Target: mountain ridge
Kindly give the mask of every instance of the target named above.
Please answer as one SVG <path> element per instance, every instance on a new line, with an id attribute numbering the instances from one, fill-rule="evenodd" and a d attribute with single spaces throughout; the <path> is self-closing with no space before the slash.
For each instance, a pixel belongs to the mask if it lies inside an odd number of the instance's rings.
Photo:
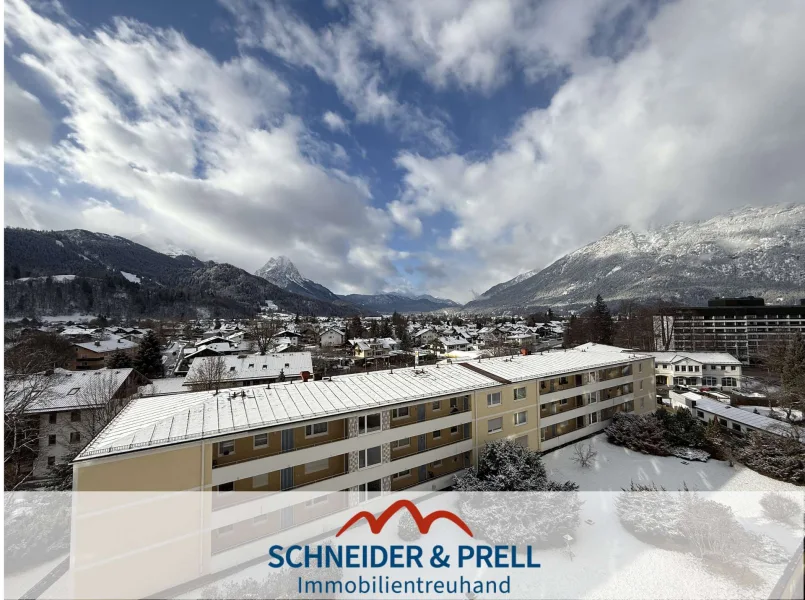
<path id="1" fill-rule="evenodd" d="M 595 241 L 569 253 L 542 269 L 530 271 L 492 287 L 464 307 L 469 312 L 482 312 L 553 307 L 575 308 L 591 304 L 598 292 L 608 301 L 668 300 L 685 304 L 704 304 L 711 297 L 752 295 L 793 302 L 805 294 L 805 204 L 786 204 L 736 209 L 706 220 L 688 222 L 680 221 L 641 232 L 622 225 Z"/>

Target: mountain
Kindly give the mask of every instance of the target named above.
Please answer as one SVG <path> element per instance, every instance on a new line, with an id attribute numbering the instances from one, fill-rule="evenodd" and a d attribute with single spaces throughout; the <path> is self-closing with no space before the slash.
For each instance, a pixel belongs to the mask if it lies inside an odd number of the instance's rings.
<path id="1" fill-rule="evenodd" d="M 290 259 L 284 256 L 272 257 L 264 266 L 256 271 L 255 275 L 264 279 L 281 288 L 293 293 L 316 299 L 330 302 L 343 303 L 341 298 L 322 285 L 303 277 Z"/>
<path id="2" fill-rule="evenodd" d="M 642 232 L 622 226 L 596 241 L 568 254 L 542 270 L 535 270 L 493 287 L 464 307 L 466 311 L 491 312 L 552 307 L 577 308 L 590 305 L 599 292 L 608 303 L 626 300 L 667 300 L 689 305 L 703 305 L 712 297 L 755 295 L 773 301 L 793 302 L 805 295 L 805 205 L 775 205 L 764 207 L 739 209 L 704 221 L 680 222 Z"/>
<path id="3" fill-rule="evenodd" d="M 460 307 L 457 303 L 451 300 L 438 298 L 425 294 L 415 296 L 398 293 L 381 293 L 371 295 L 353 294 L 340 296 L 345 300 L 366 310 L 370 310 L 384 314 L 389 314 L 395 311 L 402 313 L 418 313 Z"/>
<path id="4" fill-rule="evenodd" d="M 202 316 L 240 317 L 254 315 L 266 301 L 273 301 L 282 311 L 329 316 L 348 316 L 361 310 L 340 301 L 335 303 L 296 294 L 229 264 L 201 260 L 186 254 L 172 256 L 160 253 L 125 238 L 82 230 L 42 231 L 6 227 L 4 231 L 5 317 L 80 314 L 103 314 L 113 316 L 191 318 Z"/>

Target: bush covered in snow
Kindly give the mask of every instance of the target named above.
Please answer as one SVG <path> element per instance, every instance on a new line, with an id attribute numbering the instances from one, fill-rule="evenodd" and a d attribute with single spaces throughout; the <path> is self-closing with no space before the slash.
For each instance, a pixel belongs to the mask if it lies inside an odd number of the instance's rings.
<path id="1" fill-rule="evenodd" d="M 67 553 L 70 546 L 71 504 L 72 493 L 33 493 L 7 494 L 4 504 L 5 542 L 5 568 L 7 572 L 25 570 Z"/>
<path id="2" fill-rule="evenodd" d="M 677 446 L 670 449 L 671 455 L 688 460 L 705 462 L 710 459 L 710 454 L 704 450 Z"/>
<path id="3" fill-rule="evenodd" d="M 766 476 L 798 485 L 805 485 L 805 446 L 795 436 L 797 432 L 793 429 L 793 434 L 780 436 L 756 431 L 747 435 L 741 444 L 735 445 L 733 452 L 736 459 L 750 468 Z"/>
<path id="4" fill-rule="evenodd" d="M 518 495 L 520 510 L 513 514 L 509 502 L 505 501 L 503 495 L 484 493 L 466 494 L 458 507 L 461 516 L 477 536 L 494 544 L 525 544 L 545 547 L 564 545 L 563 535 L 573 535 L 579 525 L 581 501 L 576 493 L 578 486 L 572 482 L 556 482 L 549 479 L 546 470 L 538 453 L 508 440 L 500 440 L 486 444 L 481 450 L 477 467 L 456 478 L 454 490 L 464 492 L 524 492 Z"/>
<path id="5" fill-rule="evenodd" d="M 794 500 L 782 494 L 772 492 L 766 494 L 761 498 L 760 503 L 765 516 L 770 519 L 785 524 L 795 524 L 797 519 L 803 519 L 803 511 L 799 504 Z"/>
<path id="6" fill-rule="evenodd" d="M 705 448 L 704 425 L 701 421 L 694 417 L 688 408 L 680 408 L 674 411 L 659 409 L 654 413 L 660 422 L 665 432 L 665 438 L 670 446 L 675 446 L 691 448 Z"/>
<path id="7" fill-rule="evenodd" d="M 653 413 L 641 415 L 620 412 L 613 415 L 610 425 L 604 430 L 610 443 L 628 448 L 642 453 L 660 456 L 669 456 L 671 446 L 666 439 L 666 433 L 661 420 Z"/>
<path id="8" fill-rule="evenodd" d="M 400 539 L 407 542 L 411 542 L 415 541 L 421 537 L 421 532 L 409 511 L 404 511 L 398 522 L 398 535 Z"/>
<path id="9" fill-rule="evenodd" d="M 674 494 L 664 493 L 637 493 L 641 492 L 667 492 L 663 487 L 658 488 L 653 482 L 649 485 L 631 483 L 630 489 L 619 495 L 616 501 L 616 511 L 621 524 L 637 538 L 652 544 L 660 546 L 674 545 L 682 543 L 684 539 L 678 527 L 680 518 L 681 504 L 678 497 Z"/>

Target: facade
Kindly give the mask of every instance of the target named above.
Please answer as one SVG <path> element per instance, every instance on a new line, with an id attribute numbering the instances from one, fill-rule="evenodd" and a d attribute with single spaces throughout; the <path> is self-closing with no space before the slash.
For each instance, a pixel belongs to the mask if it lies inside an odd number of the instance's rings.
<path id="1" fill-rule="evenodd" d="M 742 388 L 742 363 L 736 358 L 728 353 L 708 352 L 648 352 L 655 358 L 656 378 L 656 385 L 661 386 L 679 385 L 710 388 L 719 388 L 726 391 Z"/>
<path id="2" fill-rule="evenodd" d="M 330 328 L 321 333 L 319 340 L 321 347 L 336 347 L 343 346 L 345 340 L 345 336 L 343 332 L 336 329 Z"/>
<path id="3" fill-rule="evenodd" d="M 206 490 L 212 493 L 208 515 L 196 516 L 206 523 L 196 543 L 203 558 L 187 566 L 188 578 L 217 571 L 265 554 L 267 536 L 281 536 L 287 529 L 319 535 L 327 530 L 316 520 L 357 505 L 375 494 L 440 490 L 450 486 L 455 475 L 473 464 L 481 447 L 489 441 L 507 438 L 535 450 L 546 451 L 601 431 L 617 411 L 645 413 L 656 409 L 653 357 L 638 354 L 592 353 L 569 350 L 454 364 L 386 370 L 313 381 L 246 387 L 233 390 L 138 398 L 77 457 L 74 466 L 74 491 L 152 491 Z M 304 492 L 305 502 L 291 500 L 299 495 L 275 492 Z M 159 592 L 158 588 L 143 588 L 143 594 Z M 264 492 L 251 495 L 231 492 Z"/>
<path id="4" fill-rule="evenodd" d="M 73 344 L 75 355 L 71 368 L 78 371 L 87 370 L 101 369 L 106 367 L 108 359 L 117 351 L 121 351 L 133 358 L 136 355 L 138 344 L 122 338 L 117 337 L 113 337 L 109 339 L 77 343 Z"/>
<path id="5" fill-rule="evenodd" d="M 670 315 L 655 316 L 655 332 L 658 337 L 658 347 L 666 347 L 670 350 L 689 352 L 709 351 L 728 352 L 744 362 L 752 362 L 757 359 L 764 345 L 798 333 L 805 336 L 805 298 L 797 306 L 765 305 L 764 299 L 750 297 L 716 299 L 709 301 L 707 307 L 680 307 Z"/>

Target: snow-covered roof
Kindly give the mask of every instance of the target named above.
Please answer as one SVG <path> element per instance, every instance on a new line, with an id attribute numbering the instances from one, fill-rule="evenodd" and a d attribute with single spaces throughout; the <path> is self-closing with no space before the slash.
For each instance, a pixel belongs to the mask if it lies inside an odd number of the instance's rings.
<path id="1" fill-rule="evenodd" d="M 701 410 L 755 429 L 760 429 L 778 435 L 791 430 L 791 425 L 769 417 L 744 410 L 700 395 L 692 392 L 688 392 L 682 395 L 689 401 L 695 401 L 696 405 L 692 410 Z M 805 443 L 805 436 L 801 440 Z"/>
<path id="2" fill-rule="evenodd" d="M 339 376 L 326 380 L 229 388 L 216 393 L 209 391 L 134 399 L 75 460 L 127 452 L 135 449 L 157 447 L 181 441 L 204 439 L 232 433 L 280 426 L 424 399 L 464 394 L 475 390 L 499 386 L 501 378 L 517 381 L 608 366 L 633 360 L 632 355 L 621 355 L 586 353 L 571 350 L 524 356 L 489 358 L 478 362 L 398 369 Z"/>
<path id="3" fill-rule="evenodd" d="M 137 344 L 125 339 L 117 337 L 112 337 L 105 340 L 98 340 L 90 342 L 76 343 L 73 345 L 98 353 L 112 352 L 118 350 L 125 350 L 137 347 Z"/>
<path id="4" fill-rule="evenodd" d="M 298 376 L 303 371 L 313 372 L 311 352 L 289 352 L 281 354 L 274 353 L 263 355 L 256 354 L 246 355 L 227 355 L 220 357 L 201 357 L 194 361 L 190 367 L 184 385 L 191 385 L 193 378 L 200 370 L 205 362 L 209 360 L 224 360 L 224 368 L 229 380 L 234 381 L 245 379 L 268 378 L 274 378 L 279 376 L 281 369 L 287 377 Z"/>
<path id="5" fill-rule="evenodd" d="M 185 381 L 185 377 L 166 377 L 162 378 L 154 379 L 150 384 L 142 386 L 138 390 L 141 395 L 162 395 L 174 393 L 186 392 L 187 390 L 183 385 Z"/>
<path id="6" fill-rule="evenodd" d="M 36 413 L 61 411 L 79 408 L 89 408 L 96 405 L 91 398 L 86 396 L 88 389 L 95 385 L 95 382 L 100 381 L 117 391 L 134 371 L 131 367 L 119 369 L 100 369 L 88 371 L 70 371 L 62 369 L 56 369 L 52 375 L 46 376 L 52 379 L 45 390 L 30 402 L 25 412 Z M 7 404 L 14 401 L 16 391 L 22 388 L 26 384 L 21 380 L 12 381 L 6 399 Z M 35 375 L 31 377 L 44 377 L 41 375 Z"/>
<path id="7" fill-rule="evenodd" d="M 210 336 L 198 341 L 194 344 L 196 348 L 200 348 L 204 346 L 208 346 L 212 344 L 219 344 L 221 343 L 230 344 L 230 341 L 225 337 L 216 335 L 214 336 Z"/>
<path id="8" fill-rule="evenodd" d="M 630 352 L 630 350 L 625 348 L 609 345 L 589 342 L 575 347 L 576 350 L 588 352 L 601 352 L 605 353 L 609 352 L 616 353 Z"/>
<path id="9" fill-rule="evenodd" d="M 465 346 L 469 343 L 465 338 L 451 337 L 440 337 L 439 339 L 446 348 L 457 346 Z"/>
<path id="10" fill-rule="evenodd" d="M 703 364 L 722 364 L 739 365 L 742 363 L 731 354 L 722 352 L 646 352 L 655 357 L 656 363 L 676 363 L 685 360 L 691 360 Z"/>

